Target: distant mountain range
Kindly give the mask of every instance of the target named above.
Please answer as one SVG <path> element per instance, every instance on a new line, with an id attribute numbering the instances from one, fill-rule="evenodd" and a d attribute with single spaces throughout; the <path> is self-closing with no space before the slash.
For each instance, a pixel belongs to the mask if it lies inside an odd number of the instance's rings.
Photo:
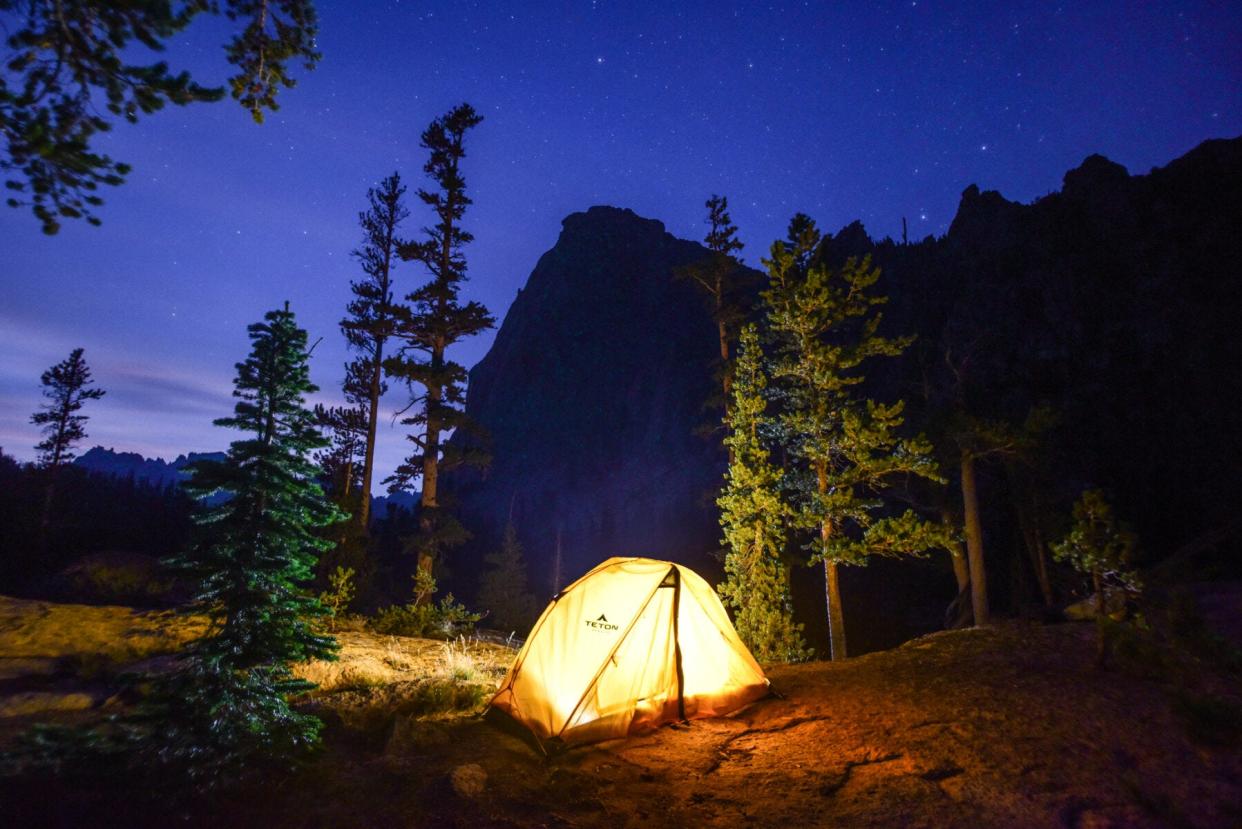
<path id="1" fill-rule="evenodd" d="M 135 452 L 119 452 L 113 449 L 95 446 L 74 461 L 75 465 L 88 471 L 117 478 L 127 478 L 161 487 L 179 483 L 189 475 L 185 468 L 190 464 L 200 460 L 223 460 L 227 455 L 223 452 L 188 453 L 180 455 L 170 462 L 159 458 L 147 458 Z M 390 505 L 411 509 L 418 502 L 419 494 L 414 492 L 400 492 L 392 495 L 372 497 L 371 513 L 378 518 L 386 516 Z"/>
<path id="2" fill-rule="evenodd" d="M 74 464 L 89 471 L 119 478 L 132 478 L 137 481 L 162 487 L 179 482 L 189 476 L 185 470 L 188 465 L 199 460 L 222 460 L 227 456 L 222 452 L 190 453 L 180 455 L 171 462 L 158 458 L 147 458 L 135 452 L 120 452 L 100 446 L 95 446 L 75 460 Z"/>

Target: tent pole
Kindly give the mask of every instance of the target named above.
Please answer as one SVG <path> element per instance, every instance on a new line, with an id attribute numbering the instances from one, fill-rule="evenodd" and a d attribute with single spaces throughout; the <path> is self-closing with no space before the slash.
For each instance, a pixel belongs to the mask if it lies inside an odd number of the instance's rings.
<path id="1" fill-rule="evenodd" d="M 675 667 L 676 671 L 678 700 L 678 716 L 681 721 L 686 721 L 684 693 L 684 677 L 682 657 L 679 635 L 679 608 L 681 589 L 681 580 L 679 570 L 675 564 L 672 569 L 673 575 L 673 584 L 672 623 L 674 643 Z"/>

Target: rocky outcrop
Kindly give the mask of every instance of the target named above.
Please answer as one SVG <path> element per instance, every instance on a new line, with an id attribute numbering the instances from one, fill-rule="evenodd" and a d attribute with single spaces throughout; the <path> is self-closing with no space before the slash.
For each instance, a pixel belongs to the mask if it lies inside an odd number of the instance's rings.
<path id="1" fill-rule="evenodd" d="M 595 207 L 566 217 L 559 240 L 540 260 L 504 319 L 490 352 L 471 370 L 467 411 L 489 431 L 494 462 L 483 479 L 457 480 L 453 487 L 463 519 L 477 537 L 457 560 L 457 575 L 468 577 L 489 545 L 495 546 L 511 511 L 526 553 L 533 589 L 542 598 L 608 556 L 634 554 L 702 564 L 717 541 L 711 498 L 725 467 L 720 446 L 695 434 L 712 415 L 703 408 L 713 389 L 714 330 L 705 300 L 690 283 L 673 279 L 675 269 L 701 258 L 707 251 L 696 243 L 673 238 L 660 223 L 614 207 Z"/>

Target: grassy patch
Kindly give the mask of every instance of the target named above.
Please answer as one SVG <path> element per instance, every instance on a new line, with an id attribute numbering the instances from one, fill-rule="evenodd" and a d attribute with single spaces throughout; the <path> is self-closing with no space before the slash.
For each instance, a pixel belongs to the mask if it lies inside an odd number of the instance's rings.
<path id="1" fill-rule="evenodd" d="M 461 712 L 474 712 L 481 706 L 489 693 L 487 689 L 480 685 L 472 683 L 465 683 L 452 678 L 433 678 L 417 684 L 413 690 L 406 693 L 400 703 L 400 713 L 415 716 Z"/>
<path id="2" fill-rule="evenodd" d="M 452 680 L 459 682 L 479 682 L 483 677 L 483 671 L 475 654 L 464 637 L 447 643 L 443 646 L 442 667 L 443 674 Z"/>

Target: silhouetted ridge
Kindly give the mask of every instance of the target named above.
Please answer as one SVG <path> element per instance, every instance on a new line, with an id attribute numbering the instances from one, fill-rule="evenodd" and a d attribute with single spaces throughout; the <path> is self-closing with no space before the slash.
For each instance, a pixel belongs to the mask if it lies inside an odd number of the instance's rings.
<path id="1" fill-rule="evenodd" d="M 707 507 L 724 471 L 721 446 L 694 433 L 711 416 L 703 408 L 714 388 L 715 333 L 706 302 L 691 283 L 672 279 L 674 270 L 706 255 L 705 247 L 667 234 L 663 224 L 623 209 L 599 206 L 566 217 L 557 243 L 543 255 L 505 317 L 490 351 L 471 371 L 467 410 L 491 433 L 493 465 L 484 478 L 457 484 L 463 518 L 477 538 L 459 560 L 474 571 L 483 551 L 497 544 L 510 507 L 529 562 L 532 584 L 541 597 L 551 593 L 558 528 L 562 549 L 561 585 L 610 555 L 639 554 L 701 565 L 717 545 L 714 512 Z"/>

